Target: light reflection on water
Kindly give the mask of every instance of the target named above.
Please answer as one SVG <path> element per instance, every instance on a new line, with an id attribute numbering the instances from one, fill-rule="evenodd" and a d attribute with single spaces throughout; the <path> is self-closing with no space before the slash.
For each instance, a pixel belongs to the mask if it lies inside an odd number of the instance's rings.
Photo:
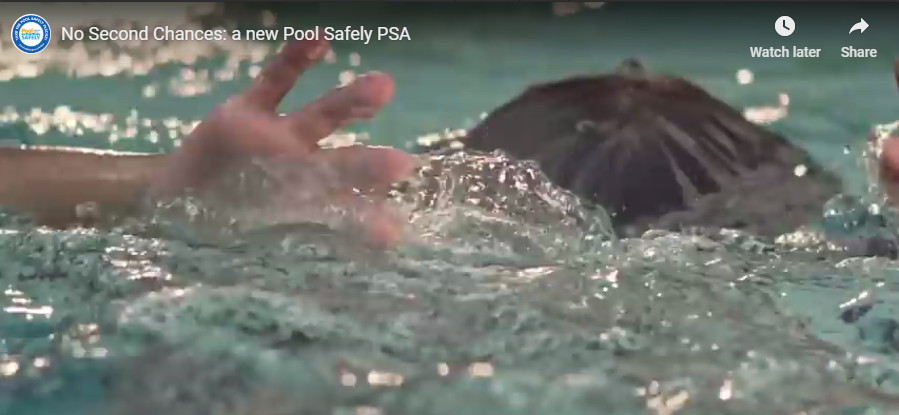
<path id="1" fill-rule="evenodd" d="M 73 79 L 126 76 L 137 79 L 146 78 L 140 93 L 145 100 L 157 99 L 163 95 L 185 98 L 209 94 L 217 85 L 244 81 L 255 77 L 261 68 L 261 63 L 284 44 L 259 41 L 159 41 L 151 39 L 144 41 L 62 41 L 57 33 L 48 48 L 39 54 L 0 53 L 0 83 L 39 77 L 46 73 L 60 72 Z M 127 116 L 106 113 L 96 114 L 72 110 L 69 106 L 59 105 L 54 108 L 32 108 L 25 110 L 7 104 L 0 114 L 0 126 L 22 123 L 37 137 L 52 132 L 72 139 L 71 145 L 77 145 L 78 137 L 86 135 L 105 136 L 108 146 L 115 147 L 120 140 L 139 139 L 156 146 L 166 142 L 177 148 L 181 139 L 195 127 L 199 120 L 182 119 L 176 115 L 160 119 L 140 116 L 138 110 L 133 108 Z M 9 15 L 17 14 L 20 9 L 43 16 L 53 23 L 53 29 L 59 32 L 63 26 L 83 27 L 98 25 L 105 29 L 126 29 L 145 25 L 194 30 L 210 28 L 201 23 L 213 19 L 230 28 L 235 27 L 224 14 L 222 6 L 214 3 L 175 3 L 160 7 L 143 7 L 141 13 L 130 13 L 127 18 L 112 14 L 102 4 L 85 3 L 87 8 L 75 13 L 60 13 L 59 8 L 46 5 L 36 8 L 19 4 L 4 4 L 2 10 Z M 747 107 L 744 112 L 749 120 L 762 124 L 770 124 L 787 116 L 788 95 L 780 92 L 777 105 Z M 324 59 L 324 63 L 345 65 L 335 80 L 336 85 L 344 85 L 354 80 L 363 57 L 356 50 L 338 58 L 333 49 Z M 180 65 L 175 75 L 165 81 L 147 75 L 170 64 Z M 270 11 L 264 10 L 257 16 L 242 18 L 249 20 L 258 17 L 264 27 L 275 27 L 278 21 Z M 755 81 L 751 69 L 737 70 L 736 80 L 739 85 L 748 85 Z M 355 133 L 342 133 L 331 139 L 345 145 L 363 137 Z M 0 49 L 11 48 L 9 34 L 4 31 L 0 36 Z M 427 133 L 412 141 L 432 140 L 435 134 Z M 597 8 L 602 3 L 583 3 L 589 8 Z M 218 67 L 206 67 L 205 62 L 220 62 Z M 465 131 L 457 128 L 452 134 Z"/>
<path id="2" fill-rule="evenodd" d="M 62 41 L 57 33 L 49 47 L 38 55 L 15 53 L 0 54 L 0 83 L 39 77 L 46 73 L 60 72 L 73 79 L 123 76 L 148 79 L 141 89 L 141 96 L 146 100 L 152 100 L 163 94 L 173 97 L 190 97 L 207 94 L 218 84 L 252 79 L 260 72 L 262 62 L 283 45 L 259 41 L 159 41 L 155 40 L 94 42 L 86 41 Z M 73 110 L 68 106 L 62 105 L 51 109 L 33 108 L 24 111 L 7 104 L 0 116 L 0 126 L 21 123 L 25 124 L 32 134 L 39 136 L 52 132 L 72 139 L 69 145 L 77 145 L 78 137 L 86 135 L 105 136 L 109 147 L 115 147 L 119 140 L 138 139 L 156 145 L 165 142 L 177 147 L 184 136 L 190 133 L 200 120 L 187 120 L 174 116 L 158 119 L 143 117 L 133 108 L 126 117 L 109 113 L 95 114 Z M 125 18 L 80 10 L 77 14 L 60 15 L 57 8 L 47 6 L 44 10 L 29 9 L 29 13 L 40 14 L 52 22 L 57 32 L 63 26 L 86 27 L 99 24 L 106 29 L 123 29 L 145 25 L 154 26 L 164 22 L 167 27 L 190 30 L 205 29 L 200 20 L 222 17 L 221 6 L 213 3 L 174 3 L 157 9 L 157 14 L 142 18 L 140 13 Z M 351 68 L 360 66 L 361 55 L 351 51 L 344 60 L 351 69 L 341 71 L 335 85 L 346 85 L 357 76 Z M 147 76 L 156 69 L 171 64 L 178 64 L 182 66 L 171 79 L 160 81 Z M 344 132 L 325 140 L 346 145 L 365 138 L 364 134 Z M 262 11 L 261 20 L 269 27 L 275 24 L 274 15 L 268 11 Z M 197 68 L 192 66 L 211 60 L 222 61 L 219 68 Z M 4 32 L 0 39 L 0 49 L 11 47 L 8 33 Z M 337 64 L 337 57 L 332 50 L 324 59 L 325 64 Z M 3 10 L 11 15 L 15 6 L 6 4 Z M 103 3 L 91 6 L 99 10 L 104 10 Z M 80 16 L 82 20 L 72 21 L 73 16 Z"/>
<path id="3" fill-rule="evenodd" d="M 178 239 L 164 227 L 184 228 L 190 224 L 170 219 L 155 231 L 137 223 L 117 232 L 50 232 L 11 224 L 0 242 L 0 275 L 7 286 L 3 315 L 2 374 L 12 381 L 0 393 L 16 409 L 35 403 L 15 396 L 40 396 L 46 403 L 77 399 L 65 385 L 40 389 L 53 381 L 80 360 L 101 358 L 110 363 L 86 373 L 85 384 L 107 392 L 113 413 L 286 413 L 317 408 L 366 413 L 546 412 L 591 413 L 601 409 L 619 413 L 791 413 L 868 406 L 889 412 L 894 409 L 892 318 L 898 274 L 888 259 L 842 257 L 839 249 L 799 233 L 774 245 L 729 230 L 680 235 L 653 230 L 642 238 L 616 241 L 603 229 L 602 212 L 587 214 L 574 198 L 554 188 L 531 164 L 512 162 L 500 156 L 460 156 L 440 157 L 398 201 L 410 209 L 410 226 L 428 237 L 383 254 L 346 249 L 350 241 L 339 235 L 306 234 L 303 229 L 263 231 L 248 239 L 193 242 Z M 24 310 L 53 310 L 36 314 L 44 323 L 21 319 Z"/>
<path id="4" fill-rule="evenodd" d="M 12 223 L 0 232 L 0 307 L 0 408 L 26 413 L 59 405 L 69 413 L 93 413 L 91 404 L 74 410 L 79 384 L 109 394 L 100 401 L 114 413 L 227 414 L 333 413 L 337 414 L 562 413 L 834 413 L 843 409 L 870 408 L 869 414 L 897 411 L 895 360 L 896 262 L 878 258 L 845 258 L 837 245 L 806 229 L 768 243 L 730 231 L 680 235 L 654 231 L 639 239 L 616 241 L 576 201 L 551 185 L 529 165 L 498 157 L 434 159 L 417 190 L 397 202 L 411 209 L 410 223 L 424 238 L 385 255 L 352 249 L 344 236 L 329 238 L 301 229 L 265 232 L 250 241 L 187 242 L 165 227 L 191 227 L 180 218 L 158 230 L 139 225 L 114 232 L 74 231 L 57 232 Z M 167 81 L 150 80 L 139 89 L 145 100 L 211 94 L 217 85 L 251 78 L 276 46 L 248 42 L 119 44 L 120 50 L 76 44 L 35 56 L 0 54 L 0 79 L 11 82 L 61 70 L 73 78 L 145 75 L 173 61 L 187 65 Z M 104 135 L 111 146 L 122 140 L 179 141 L 198 121 L 175 116 L 154 118 L 133 110 L 126 116 L 78 111 L 62 105 L 44 109 L 4 109 L 0 124 L 25 123 L 35 136 L 55 132 L 74 138 L 84 134 Z M 145 19 L 186 28 L 221 11 L 213 5 L 191 5 L 177 13 L 182 20 L 150 16 Z M 771 108 L 746 108 L 747 117 L 763 124 L 786 118 L 789 96 L 782 93 Z M 364 57 L 354 51 L 345 56 L 329 55 L 326 62 L 348 64 L 333 83 L 350 82 Z M 750 89 L 757 81 L 750 68 L 739 69 L 734 81 Z M 288 206 L 276 206 L 274 221 L 296 219 Z M 205 59 L 222 56 L 224 64 L 215 68 L 190 67 Z M 115 28 L 116 21 L 96 5 L 96 18 Z M 365 137 L 346 132 L 333 138 L 345 144 Z M 278 24 L 272 12 L 259 15 L 266 26 Z M 66 18 L 28 8 L 56 23 Z M 457 137 L 465 130 L 447 130 L 441 137 Z"/>

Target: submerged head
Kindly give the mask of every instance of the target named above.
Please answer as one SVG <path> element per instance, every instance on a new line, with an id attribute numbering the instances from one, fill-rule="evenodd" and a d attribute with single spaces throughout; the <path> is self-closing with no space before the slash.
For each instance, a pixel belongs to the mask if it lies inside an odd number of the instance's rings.
<path id="1" fill-rule="evenodd" d="M 490 114 L 462 140 L 468 149 L 482 151 L 503 150 L 515 158 L 535 160 L 554 183 L 610 210 L 616 228 L 626 234 L 635 234 L 649 227 L 678 228 L 689 226 L 709 226 L 742 229 L 765 235 L 778 235 L 820 217 L 822 204 L 841 189 L 839 179 L 818 166 L 806 152 L 781 137 L 747 121 L 741 113 L 684 78 L 648 73 L 638 61 L 631 59 L 623 63 L 614 74 L 575 77 L 534 86 Z"/>

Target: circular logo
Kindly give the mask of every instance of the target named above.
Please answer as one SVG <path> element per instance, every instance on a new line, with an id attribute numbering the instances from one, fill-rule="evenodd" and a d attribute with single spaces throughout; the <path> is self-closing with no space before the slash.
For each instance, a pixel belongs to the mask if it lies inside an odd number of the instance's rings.
<path id="1" fill-rule="evenodd" d="M 795 23 L 791 17 L 787 16 L 780 16 L 776 21 L 775 26 L 776 32 L 782 36 L 790 36 L 794 31 L 796 27 Z"/>
<path id="2" fill-rule="evenodd" d="M 16 48 L 25 53 L 32 54 L 38 53 L 45 49 L 49 44 L 51 37 L 51 30 L 47 21 L 40 16 L 33 14 L 27 14 L 17 19 L 12 26 L 11 37 Z"/>

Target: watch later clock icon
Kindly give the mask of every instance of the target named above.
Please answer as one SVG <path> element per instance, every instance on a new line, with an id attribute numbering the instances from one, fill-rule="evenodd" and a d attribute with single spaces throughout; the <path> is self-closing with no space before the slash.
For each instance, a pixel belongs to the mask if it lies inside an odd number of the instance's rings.
<path id="1" fill-rule="evenodd" d="M 794 32 L 795 28 L 795 23 L 791 17 L 787 16 L 782 16 L 777 19 L 775 24 L 775 28 L 778 34 L 782 36 L 790 36 Z"/>

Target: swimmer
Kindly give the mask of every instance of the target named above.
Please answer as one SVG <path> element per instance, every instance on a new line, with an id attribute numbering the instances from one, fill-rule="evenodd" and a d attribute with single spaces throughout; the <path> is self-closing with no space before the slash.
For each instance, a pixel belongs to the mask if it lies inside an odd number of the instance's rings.
<path id="1" fill-rule="evenodd" d="M 839 188 L 839 181 L 784 139 L 747 122 L 739 113 L 683 79 L 647 74 L 637 61 L 628 61 L 620 73 L 609 77 L 575 78 L 536 87 L 492 113 L 464 139 L 471 148 L 485 150 L 501 148 L 520 158 L 536 158 L 554 181 L 587 198 L 604 199 L 618 219 L 619 230 L 656 225 L 675 227 L 699 223 L 751 228 L 762 233 L 773 233 L 807 219 L 810 211 L 820 214 L 820 203 Z M 133 212 L 144 197 L 167 198 L 203 189 L 230 168 L 251 158 L 291 156 L 349 166 L 364 164 L 371 176 L 358 179 L 382 188 L 413 173 L 414 158 L 396 149 L 358 146 L 332 150 L 318 149 L 317 141 L 354 119 L 370 118 L 393 97 L 394 84 L 388 74 L 372 73 L 345 87 L 333 90 L 297 111 L 280 118 L 275 109 L 303 71 L 323 56 L 329 47 L 322 41 L 300 41 L 290 43 L 267 64 L 249 88 L 216 107 L 183 141 L 183 145 L 170 155 L 118 155 L 55 149 L 0 149 L 0 203 L 27 211 L 44 225 L 63 226 L 78 222 L 75 206 L 95 201 L 105 211 Z M 891 200 L 899 203 L 899 140 L 890 140 L 883 145 L 882 170 Z M 387 212 L 374 212 L 364 225 L 375 242 L 390 245 L 399 238 L 400 223 Z M 728 213 L 748 207 L 756 207 L 740 217 Z M 801 162 L 805 174 L 792 174 Z M 617 182 L 602 179 L 609 176 L 625 180 Z M 597 142 L 611 132 L 614 139 Z M 345 193 L 358 186 L 348 183 Z"/>
<path id="2" fill-rule="evenodd" d="M 188 191 L 200 191 L 229 169 L 253 158 L 278 157 L 294 157 L 299 161 L 326 162 L 338 169 L 357 171 L 364 165 L 365 177 L 355 177 L 334 195 L 335 200 L 348 200 L 351 193 L 358 188 L 386 188 L 413 173 L 414 159 L 402 151 L 390 148 L 357 146 L 335 149 L 319 149 L 317 142 L 353 120 L 370 118 L 392 99 L 394 88 L 393 78 L 381 73 L 372 73 L 359 77 L 350 85 L 332 90 L 296 111 L 279 117 L 276 107 L 293 87 L 300 75 L 325 55 L 329 48 L 326 41 L 301 41 L 290 43 L 271 59 L 248 88 L 219 105 L 184 139 L 181 147 L 169 155 L 121 155 L 80 150 L 0 148 L 0 205 L 9 206 L 31 214 L 39 224 L 61 227 L 80 222 L 75 207 L 86 202 L 96 203 L 105 213 L 133 214 L 145 197 L 160 198 L 178 197 Z M 402 223 L 387 212 L 366 212 L 364 227 L 375 244 L 391 245 L 397 240 Z"/>
<path id="3" fill-rule="evenodd" d="M 456 143 L 430 143 L 430 149 L 444 150 L 447 145 L 485 152 L 501 150 L 515 158 L 534 160 L 553 183 L 607 209 L 617 233 L 624 237 L 638 236 L 648 228 L 678 230 L 692 226 L 746 230 L 756 235 L 774 237 L 792 231 L 822 215 L 822 206 L 842 189 L 840 178 L 817 164 L 807 152 L 782 137 L 752 123 L 739 112 L 684 78 L 650 73 L 637 61 L 629 58 L 612 74 L 574 77 L 534 86 L 495 110 Z M 884 178 L 899 184 L 899 162 L 899 141 L 888 142 L 883 159 Z M 893 201 L 899 201 L 899 189 L 893 193 Z"/>

